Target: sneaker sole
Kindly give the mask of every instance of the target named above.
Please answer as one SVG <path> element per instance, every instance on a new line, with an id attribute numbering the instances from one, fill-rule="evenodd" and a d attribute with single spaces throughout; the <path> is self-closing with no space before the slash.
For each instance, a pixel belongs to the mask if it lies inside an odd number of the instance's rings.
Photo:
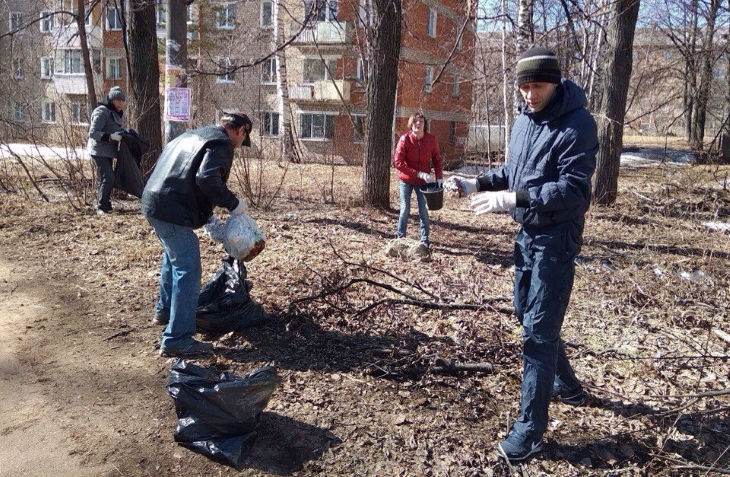
<path id="1" fill-rule="evenodd" d="M 542 442 L 540 445 L 533 449 L 524 456 L 517 458 L 512 458 L 508 457 L 506 453 L 500 444 L 497 445 L 497 451 L 500 457 L 501 457 L 511 464 L 521 462 L 527 459 L 531 456 L 542 451 Z"/>

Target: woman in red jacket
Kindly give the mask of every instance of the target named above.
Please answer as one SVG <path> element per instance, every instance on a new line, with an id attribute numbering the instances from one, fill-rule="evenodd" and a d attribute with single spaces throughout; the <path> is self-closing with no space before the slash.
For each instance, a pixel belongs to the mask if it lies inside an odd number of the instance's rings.
<path id="1" fill-rule="evenodd" d="M 429 219 L 426 201 L 421 189 L 424 184 L 436 182 L 440 188 L 443 182 L 443 168 L 437 140 L 432 134 L 425 132 L 426 119 L 422 113 L 416 113 L 409 118 L 408 122 L 409 132 L 401 137 L 396 148 L 394 158 L 394 166 L 398 171 L 400 182 L 399 188 L 400 194 L 400 212 L 397 230 L 397 238 L 406 237 L 407 224 L 410 212 L 410 203 L 413 189 L 415 190 L 418 206 L 421 236 L 420 240 L 426 247 L 430 248 L 429 235 Z M 432 166 L 435 171 L 435 177 L 431 174 Z"/>

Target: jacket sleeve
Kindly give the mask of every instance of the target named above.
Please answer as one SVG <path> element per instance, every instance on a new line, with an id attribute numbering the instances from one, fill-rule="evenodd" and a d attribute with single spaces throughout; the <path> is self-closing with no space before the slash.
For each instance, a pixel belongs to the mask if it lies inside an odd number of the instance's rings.
<path id="1" fill-rule="evenodd" d="M 590 202 L 591 190 L 591 178 L 595 169 L 595 156 L 598 150 L 595 122 L 587 121 L 582 125 L 567 129 L 551 153 L 557 158 L 557 179 L 530 189 L 530 207 L 532 211 L 539 212 L 569 210 L 584 206 Z"/>
<path id="2" fill-rule="evenodd" d="M 418 171 L 408 164 L 407 155 L 408 152 L 407 147 L 407 135 L 402 135 L 397 145 L 394 156 L 394 166 L 396 169 L 410 177 L 416 178 L 418 175 Z"/>
<path id="3" fill-rule="evenodd" d="M 103 106 L 98 106 L 93 110 L 90 122 L 89 132 L 88 137 L 99 142 L 105 141 L 109 141 L 109 133 L 103 131 L 108 120 L 110 112 L 109 109 Z"/>
<path id="4" fill-rule="evenodd" d="M 509 184 L 508 180 L 509 174 L 509 170 L 512 164 L 512 160 L 498 168 L 488 170 L 484 175 L 477 178 L 478 191 L 497 191 L 509 189 Z"/>
<path id="5" fill-rule="evenodd" d="M 230 210 L 234 209 L 238 204 L 238 199 L 228 188 L 226 184 L 231 167 L 233 158 L 233 150 L 232 145 L 218 144 L 211 144 L 206 149 L 200 165 L 196 174 L 196 183 L 201 190 L 208 198 L 214 206 L 226 207 Z"/>

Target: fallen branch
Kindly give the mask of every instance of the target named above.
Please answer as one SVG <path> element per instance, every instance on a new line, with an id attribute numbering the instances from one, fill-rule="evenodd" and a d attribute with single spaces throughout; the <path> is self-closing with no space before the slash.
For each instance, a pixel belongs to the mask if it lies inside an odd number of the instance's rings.
<path id="1" fill-rule="evenodd" d="M 710 472 L 715 473 L 726 475 L 730 475 L 730 469 L 726 469 L 715 467 L 710 467 L 704 466 L 697 464 L 693 464 L 677 459 L 656 454 L 649 454 L 656 458 L 670 462 L 677 465 L 676 469 L 705 472 L 710 473 Z"/>
<path id="2" fill-rule="evenodd" d="M 108 341 L 121 336 L 124 336 L 130 333 L 130 330 L 123 330 L 103 339 L 103 341 Z"/>
<path id="3" fill-rule="evenodd" d="M 717 328 L 713 328 L 712 331 L 715 335 L 723 340 L 728 343 L 730 343 L 730 334 L 727 333 Z"/>

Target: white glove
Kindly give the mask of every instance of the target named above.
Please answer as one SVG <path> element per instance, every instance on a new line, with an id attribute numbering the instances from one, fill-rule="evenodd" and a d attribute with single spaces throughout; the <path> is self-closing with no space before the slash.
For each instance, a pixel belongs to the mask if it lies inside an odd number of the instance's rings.
<path id="1" fill-rule="evenodd" d="M 243 199 L 239 199 L 239 203 L 238 204 L 234 209 L 230 210 L 230 215 L 232 216 L 239 215 L 243 215 L 248 211 L 248 207 L 244 200 Z"/>
<path id="2" fill-rule="evenodd" d="M 444 188 L 452 194 L 458 197 L 465 197 L 471 194 L 478 192 L 479 188 L 477 179 L 469 179 L 458 176 L 450 176 L 444 183 Z"/>
<path id="3" fill-rule="evenodd" d="M 110 139 L 114 141 L 121 141 L 122 137 L 122 134 L 118 132 L 116 132 L 109 135 Z"/>
<path id="4" fill-rule="evenodd" d="M 425 172 L 418 172 L 417 176 L 421 179 L 425 181 L 427 183 L 433 183 L 435 179 L 435 176 Z"/>
<path id="5" fill-rule="evenodd" d="M 204 226 L 204 230 L 205 234 L 209 236 L 212 240 L 219 243 L 223 243 L 225 240 L 225 231 L 224 227 L 219 218 L 216 214 L 212 214 L 208 221 Z"/>
<path id="6" fill-rule="evenodd" d="M 437 179 L 436 181 L 437 185 L 437 188 L 441 189 L 443 186 L 443 182 L 445 182 L 441 179 Z"/>
<path id="7" fill-rule="evenodd" d="M 472 197 L 471 201 L 471 205 L 477 215 L 490 212 L 498 212 L 505 211 L 516 206 L 516 192 L 502 191 L 497 191 L 495 192 L 486 192 L 478 194 Z"/>

